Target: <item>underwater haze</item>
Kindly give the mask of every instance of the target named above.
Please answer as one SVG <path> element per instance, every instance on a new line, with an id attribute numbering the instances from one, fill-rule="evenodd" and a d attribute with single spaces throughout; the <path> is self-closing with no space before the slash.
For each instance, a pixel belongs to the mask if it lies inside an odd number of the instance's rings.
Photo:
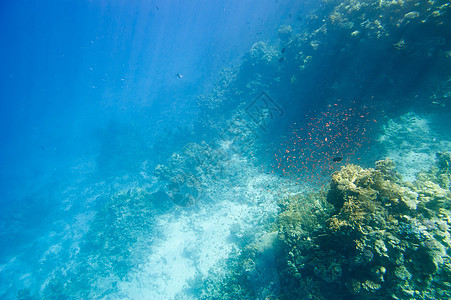
<path id="1" fill-rule="evenodd" d="M 446 0 L 422 1 L 344 0 L 216 0 L 147 0 L 125 1 L 116 0 L 2 1 L 0 5 L 0 299 L 434 299 L 451 299 L 451 3 Z"/>

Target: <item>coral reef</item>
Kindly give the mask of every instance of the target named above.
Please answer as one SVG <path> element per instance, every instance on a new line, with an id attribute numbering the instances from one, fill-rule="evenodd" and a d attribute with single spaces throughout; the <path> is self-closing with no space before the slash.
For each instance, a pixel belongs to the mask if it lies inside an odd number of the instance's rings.
<path id="1" fill-rule="evenodd" d="M 206 169 L 201 167 L 208 158 L 208 152 L 206 147 L 195 143 L 189 143 L 179 152 L 173 153 L 166 164 L 167 165 L 157 165 L 155 169 L 154 174 L 159 180 L 166 183 L 164 190 L 168 197 L 177 205 L 186 207 L 194 204 L 199 196 L 202 194 L 202 179 L 205 175 Z M 214 168 L 214 164 L 210 169 Z"/>
<path id="2" fill-rule="evenodd" d="M 285 57 L 286 64 L 281 67 L 281 82 L 291 82 L 293 89 L 301 92 L 320 91 L 323 97 L 318 99 L 319 104 L 329 97 L 357 97 L 366 102 L 371 103 L 375 97 L 387 99 L 392 110 L 394 102 L 403 104 L 404 97 L 411 97 L 410 103 L 414 102 L 418 104 L 429 97 L 437 87 L 447 80 L 450 61 L 447 57 L 450 45 L 446 38 L 450 33 L 448 25 L 450 5 L 448 1 L 430 1 L 422 3 L 415 1 L 360 1 L 356 0 L 338 1 L 323 1 L 321 8 L 310 14 L 306 19 L 307 26 L 298 34 L 292 34 L 288 42 L 284 34 L 280 44 L 286 50 Z M 412 86 L 419 82 L 418 76 L 423 75 L 426 69 L 430 77 L 421 76 L 421 84 L 413 91 Z M 431 67 L 439 61 L 444 64 L 438 68 Z"/>
<path id="3" fill-rule="evenodd" d="M 244 116 L 241 112 L 262 90 L 268 92 L 286 111 L 286 120 L 297 122 L 300 128 L 305 128 L 310 121 L 299 118 L 308 110 L 326 112 L 328 107 L 336 105 L 339 97 L 345 107 L 355 98 L 362 107 L 374 105 L 386 114 L 394 114 L 414 104 L 422 107 L 432 93 L 437 93 L 441 105 L 446 107 L 446 92 L 436 92 L 449 76 L 449 3 L 444 0 L 419 3 L 415 1 L 360 1 L 356 0 L 336 1 L 327 0 L 304 20 L 301 33 L 295 26 L 283 25 L 278 29 L 279 46 L 266 41 L 256 42 L 244 56 L 241 64 L 223 72 L 213 92 L 199 97 L 200 120 L 198 124 L 203 140 L 214 140 L 234 123 L 239 125 L 233 129 L 247 127 L 233 116 Z M 379 161 L 374 168 L 367 169 L 354 165 L 348 165 L 333 175 L 328 194 L 319 193 L 289 196 L 280 201 L 280 211 L 274 232 L 278 233 L 278 242 L 273 243 L 273 252 L 277 259 L 281 299 L 309 298 L 314 299 L 410 298 L 432 299 L 449 297 L 450 272 L 449 245 L 449 176 L 447 154 L 439 154 L 437 168 L 419 174 L 413 183 L 404 182 L 390 160 Z M 251 251 L 254 240 L 243 244 L 241 251 L 224 263 L 222 276 L 200 277 L 192 284 L 199 298 L 223 299 L 273 297 L 277 288 L 266 294 L 261 289 L 253 290 L 254 278 L 261 278 L 262 257 Z M 168 197 L 182 195 L 183 203 L 192 204 L 192 199 L 183 198 L 184 190 L 195 196 L 206 187 L 210 176 L 205 169 L 189 164 L 193 161 L 201 161 L 199 154 L 191 157 L 183 150 L 173 156 L 166 166 L 156 167 L 157 178 L 166 180 Z M 233 140 L 220 137 L 213 153 L 227 156 L 227 147 Z M 212 147 L 199 143 L 192 148 L 198 153 L 208 154 Z M 343 153 L 328 151 L 332 160 Z M 395 141 L 396 146 L 402 145 L 404 141 Z M 323 140 L 331 137 L 317 134 Z M 222 174 L 218 168 L 212 174 Z M 343 120 L 350 113 L 345 110 Z M 340 135 L 350 130 L 339 130 Z M 364 128 L 356 125 L 348 128 Z M 219 167 L 213 162 L 213 169 Z"/>
<path id="4" fill-rule="evenodd" d="M 444 0 L 423 2 L 411 1 L 367 1 L 349 0 L 343 1 L 325 0 L 319 8 L 306 15 L 298 16 L 302 21 L 301 27 L 290 24 L 281 24 L 274 35 L 278 37 L 278 44 L 265 41 L 256 42 L 244 56 L 240 64 L 223 71 L 220 75 L 213 91 L 199 97 L 200 118 L 196 126 L 202 127 L 203 140 L 209 140 L 204 136 L 218 134 L 242 103 L 248 104 L 263 90 L 269 93 L 286 111 L 286 119 L 305 126 L 305 121 L 298 117 L 309 110 L 324 110 L 339 99 L 345 103 L 357 98 L 360 105 L 375 106 L 386 114 L 398 114 L 409 106 L 449 109 L 449 71 L 451 67 L 450 50 L 449 2 Z"/>
<path id="5" fill-rule="evenodd" d="M 192 280 L 190 287 L 196 299 L 275 299 L 280 293 L 280 285 L 276 262 L 275 246 L 277 239 L 277 231 L 272 231 L 263 233 L 256 239 L 251 238 L 252 242 L 248 241 L 239 252 L 230 253 L 229 258 L 219 267 L 223 270 L 217 273 L 211 272 L 206 278 L 200 274 Z"/>
<path id="6" fill-rule="evenodd" d="M 42 287 L 40 298 L 47 299 L 65 298 L 74 299 L 95 299 L 107 297 L 116 291 L 116 284 L 127 276 L 128 272 L 139 265 L 146 257 L 145 253 L 149 251 L 150 245 L 149 236 L 159 236 L 155 229 L 155 216 L 160 210 L 162 200 L 159 194 L 151 193 L 139 188 L 130 190 L 120 192 L 104 199 L 99 199 L 103 204 L 95 216 L 86 235 L 85 241 L 79 245 L 74 245 L 73 258 L 67 265 L 62 265 L 54 270 L 50 277 Z"/>
<path id="7" fill-rule="evenodd" d="M 223 140 L 222 139 L 217 142 L 209 145 L 204 142 L 199 143 L 187 143 L 180 151 L 173 153 L 166 163 L 157 165 L 154 171 L 154 175 L 163 185 L 161 191 L 175 204 L 179 206 L 186 207 L 194 205 L 196 201 L 204 196 L 207 188 L 212 185 L 214 181 L 220 178 L 224 180 L 231 175 L 224 169 L 224 162 L 230 159 L 233 154 L 240 150 L 238 145 L 234 144 L 243 132 L 238 123 L 237 127 L 240 132 L 234 136 L 235 141 Z"/>
<path id="8" fill-rule="evenodd" d="M 412 183 L 404 183 L 394 169 L 394 163 L 388 159 L 377 162 L 375 168 L 364 169 L 355 165 L 345 165 L 340 171 L 333 174 L 326 200 L 333 205 L 333 211 L 320 228 L 306 229 L 305 220 L 312 218 L 298 210 L 283 207 L 279 217 L 279 237 L 281 245 L 281 272 L 284 276 L 282 292 L 292 296 L 316 299 L 388 298 L 393 299 L 441 299 L 450 297 L 451 278 L 450 235 L 451 193 L 449 189 L 450 179 L 449 165 L 450 153 L 438 153 L 437 158 L 437 166 L 419 174 L 416 181 Z M 294 199 L 294 203 L 303 203 Z"/>

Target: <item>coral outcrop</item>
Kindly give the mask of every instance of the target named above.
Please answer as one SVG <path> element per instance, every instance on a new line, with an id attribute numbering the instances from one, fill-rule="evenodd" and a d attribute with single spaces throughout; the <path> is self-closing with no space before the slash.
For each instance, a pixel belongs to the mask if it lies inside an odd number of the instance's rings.
<path id="1" fill-rule="evenodd" d="M 195 143 L 189 143 L 180 151 L 173 154 L 165 165 L 157 165 L 153 173 L 164 185 L 163 191 L 171 201 L 177 205 L 185 207 L 193 205 L 203 193 L 203 184 L 205 177 L 212 174 L 220 166 L 215 161 L 218 157 L 213 157 L 213 152 L 204 142 L 202 145 Z M 204 166 L 208 164 L 208 169 Z"/>
<path id="2" fill-rule="evenodd" d="M 300 209 L 286 208 L 282 207 L 278 222 L 281 247 L 280 273 L 284 279 L 283 293 L 292 296 L 310 297 L 314 299 L 368 299 L 376 297 L 380 299 L 442 299 L 451 297 L 451 261 L 450 254 L 451 196 L 450 187 L 449 153 L 438 153 L 437 158 L 437 165 L 426 172 L 418 174 L 416 182 L 404 183 L 394 169 L 394 163 L 388 159 L 377 162 L 375 168 L 364 169 L 355 165 L 347 165 L 333 175 L 326 199 L 333 207 L 329 217 L 316 218 L 317 221 L 324 220 L 324 226 L 315 222 L 316 226 L 308 225 L 309 220 L 316 220 Z"/>

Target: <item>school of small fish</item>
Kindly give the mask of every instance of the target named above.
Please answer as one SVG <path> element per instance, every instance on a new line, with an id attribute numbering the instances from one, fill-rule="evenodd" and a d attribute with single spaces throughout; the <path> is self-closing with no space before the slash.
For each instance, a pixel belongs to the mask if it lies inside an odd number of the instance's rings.
<path id="1" fill-rule="evenodd" d="M 345 105 L 338 101 L 327 106 L 327 111 L 308 113 L 307 118 L 307 126 L 294 123 L 291 127 L 291 136 L 287 137 L 274 155 L 273 171 L 285 177 L 289 177 L 306 186 L 323 187 L 333 170 L 338 169 L 342 163 L 358 162 L 361 158 L 357 154 L 362 155 L 361 150 L 368 149 L 371 141 L 371 130 L 376 120 L 370 117 L 370 110 L 367 106 L 359 107 L 354 101 Z"/>

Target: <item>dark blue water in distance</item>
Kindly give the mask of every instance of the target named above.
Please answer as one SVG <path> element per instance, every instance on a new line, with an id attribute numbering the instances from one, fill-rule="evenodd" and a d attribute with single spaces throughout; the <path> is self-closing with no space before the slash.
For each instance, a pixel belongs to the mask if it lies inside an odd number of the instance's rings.
<path id="1" fill-rule="evenodd" d="M 451 8 L 448 1 L 418 1 L 224 0 L 167 0 L 0 1 L 0 299 L 435 299 L 451 297 L 450 245 L 451 185 L 450 132 Z"/>

